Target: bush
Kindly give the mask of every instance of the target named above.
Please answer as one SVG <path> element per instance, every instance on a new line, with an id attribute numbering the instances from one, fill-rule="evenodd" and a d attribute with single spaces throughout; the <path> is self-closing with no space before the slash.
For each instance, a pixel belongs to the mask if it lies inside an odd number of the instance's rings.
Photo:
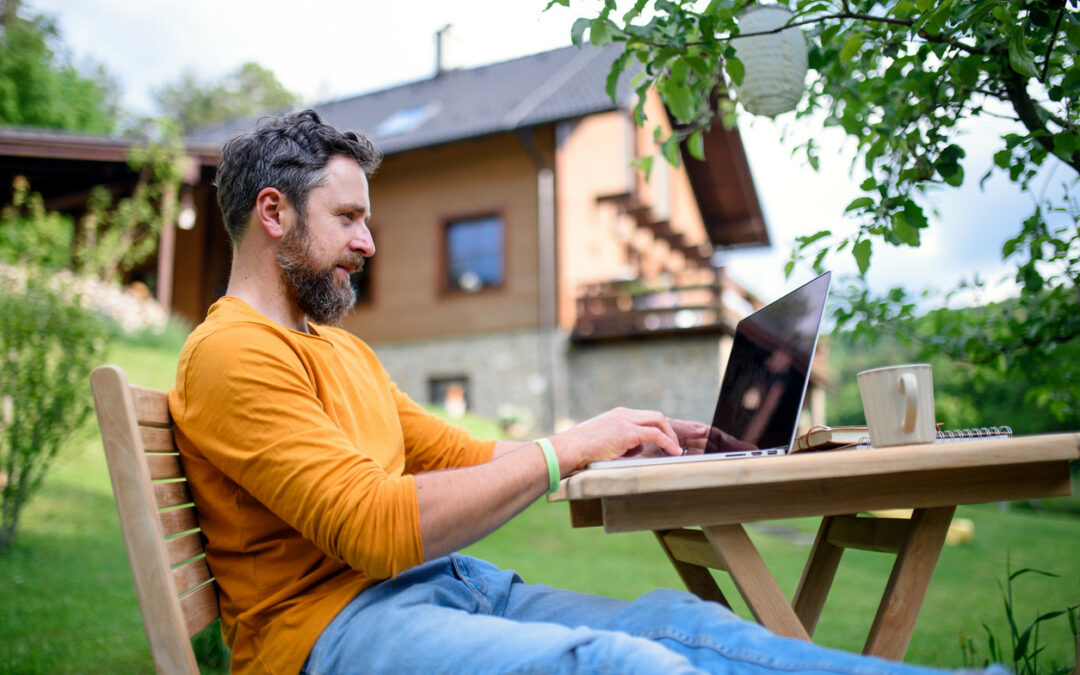
<path id="1" fill-rule="evenodd" d="M 107 340 L 106 324 L 94 311 L 81 307 L 79 294 L 60 277 L 32 269 L 0 269 L 0 342 L 0 496 L 0 552 L 13 542 L 21 509 L 39 487 L 46 472 L 60 448 L 87 416 L 91 407 L 88 379 L 91 369 L 102 360 Z"/>

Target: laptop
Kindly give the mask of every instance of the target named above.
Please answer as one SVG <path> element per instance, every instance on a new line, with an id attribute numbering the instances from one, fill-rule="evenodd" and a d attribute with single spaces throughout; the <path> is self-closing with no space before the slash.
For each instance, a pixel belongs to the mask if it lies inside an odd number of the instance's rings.
<path id="1" fill-rule="evenodd" d="M 620 459 L 589 463 L 589 469 L 614 468 L 700 461 L 783 455 L 789 452 L 794 441 L 809 379 L 831 276 L 830 272 L 826 272 L 738 322 L 715 410 L 710 438 L 704 451 L 692 450 L 683 455 Z"/>

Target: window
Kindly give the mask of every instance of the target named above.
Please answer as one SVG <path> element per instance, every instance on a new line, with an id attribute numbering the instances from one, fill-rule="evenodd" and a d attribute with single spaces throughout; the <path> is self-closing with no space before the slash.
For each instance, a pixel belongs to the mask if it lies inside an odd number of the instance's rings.
<path id="1" fill-rule="evenodd" d="M 467 376 L 459 375 L 446 377 L 433 377 L 428 379 L 428 394 L 430 403 L 441 407 L 453 418 L 461 418 L 469 407 L 469 381 Z"/>
<path id="2" fill-rule="evenodd" d="M 367 304 L 371 302 L 371 259 L 368 259 L 365 263 L 364 269 L 351 275 L 350 278 L 351 285 L 356 293 L 356 305 Z"/>
<path id="3" fill-rule="evenodd" d="M 364 265 L 362 270 L 351 275 L 350 278 L 351 285 L 356 293 L 356 304 L 361 305 L 370 304 L 372 301 L 372 281 L 374 270 L 374 257 L 369 257 L 364 259 Z M 371 236 L 374 240 L 374 231 Z"/>
<path id="4" fill-rule="evenodd" d="M 504 224 L 502 218 L 497 216 L 488 216 L 474 219 L 452 221 L 446 225 L 446 252 L 447 286 L 450 290 L 472 292 L 488 287 L 502 285 L 504 278 Z"/>

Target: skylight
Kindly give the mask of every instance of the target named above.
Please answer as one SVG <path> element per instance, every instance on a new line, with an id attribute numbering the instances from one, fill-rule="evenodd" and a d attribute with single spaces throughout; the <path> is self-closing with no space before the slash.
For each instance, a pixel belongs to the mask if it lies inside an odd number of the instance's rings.
<path id="1" fill-rule="evenodd" d="M 436 100 L 422 105 L 412 107 L 397 111 L 376 125 L 373 131 L 377 137 L 384 138 L 411 132 L 438 113 L 441 108 L 441 102 Z"/>

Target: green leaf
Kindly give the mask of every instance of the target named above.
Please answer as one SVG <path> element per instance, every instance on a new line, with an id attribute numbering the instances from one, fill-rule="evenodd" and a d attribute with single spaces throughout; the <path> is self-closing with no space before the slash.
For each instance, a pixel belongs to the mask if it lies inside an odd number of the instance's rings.
<path id="1" fill-rule="evenodd" d="M 911 199 L 906 199 L 904 205 L 904 217 L 906 222 L 911 226 L 917 229 L 922 229 L 927 227 L 929 223 L 922 208 Z"/>
<path id="2" fill-rule="evenodd" d="M 688 150 L 692 157 L 700 161 L 705 161 L 705 153 L 703 139 L 703 133 L 700 129 L 693 132 L 687 139 L 686 144 Z"/>
<path id="3" fill-rule="evenodd" d="M 786 262 L 784 266 L 784 274 L 785 280 L 790 277 L 794 269 L 795 263 L 793 259 Z"/>
<path id="4" fill-rule="evenodd" d="M 1039 76 L 1034 62 L 1034 56 L 1025 43 L 1022 28 L 1017 28 L 1010 37 L 1009 42 L 1009 56 L 1010 64 L 1013 70 L 1020 74 L 1030 78 L 1035 78 Z"/>
<path id="5" fill-rule="evenodd" d="M 1067 132 L 1064 132 L 1053 135 L 1054 150 L 1059 156 L 1068 157 L 1080 149 L 1080 134 Z"/>
<path id="6" fill-rule="evenodd" d="M 680 166 L 679 145 L 679 140 L 678 135 L 672 133 L 661 145 L 661 152 L 671 166 L 676 167 Z"/>
<path id="7" fill-rule="evenodd" d="M 917 230 L 908 222 L 903 213 L 894 213 L 892 221 L 892 228 L 893 232 L 901 242 L 912 247 L 919 247 L 919 235 Z"/>
<path id="8" fill-rule="evenodd" d="M 742 84 L 745 74 L 745 66 L 740 60 L 734 57 L 729 57 L 724 60 L 725 69 L 733 84 L 737 87 Z"/>
<path id="9" fill-rule="evenodd" d="M 997 167 L 1004 169 L 1008 168 L 1012 158 L 1012 152 L 1008 149 L 1002 149 L 995 153 L 992 159 Z"/>
<path id="10" fill-rule="evenodd" d="M 946 183 L 954 187 L 959 187 L 963 184 L 964 178 L 964 172 L 962 167 L 957 164 L 939 167 L 939 172 Z"/>
<path id="11" fill-rule="evenodd" d="M 702 57 L 692 55 L 685 57 L 685 61 L 695 73 L 703 77 L 711 77 L 714 71 Z"/>
<path id="12" fill-rule="evenodd" d="M 590 41 L 592 45 L 599 47 L 606 45 L 612 42 L 612 36 L 611 25 L 608 20 L 598 18 L 591 21 L 589 25 Z"/>
<path id="13" fill-rule="evenodd" d="M 865 209 L 873 206 L 875 202 L 872 197 L 864 196 L 855 199 L 848 204 L 844 211 L 845 213 L 861 209 Z"/>
<path id="14" fill-rule="evenodd" d="M 859 269 L 860 275 L 865 275 L 870 265 L 870 261 L 872 253 L 872 247 L 870 239 L 861 239 L 853 245 L 852 252 Z"/>
<path id="15" fill-rule="evenodd" d="M 688 123 L 695 118 L 695 96 L 691 89 L 684 84 L 678 84 L 669 79 L 664 81 L 659 87 L 664 101 L 674 116 L 681 122 Z"/>
<path id="16" fill-rule="evenodd" d="M 812 267 L 815 272 L 819 274 L 824 271 L 823 266 L 823 262 L 826 256 L 829 252 L 829 249 L 826 248 L 819 251 L 814 260 Z"/>
<path id="17" fill-rule="evenodd" d="M 579 47 L 583 46 L 583 39 L 584 33 L 590 26 L 592 20 L 585 18 L 579 18 L 572 24 L 571 33 L 572 44 Z"/>
<path id="18" fill-rule="evenodd" d="M 800 236 L 795 239 L 798 244 L 798 250 L 802 250 L 823 238 L 831 235 L 831 230 L 822 230 L 813 234 L 805 236 Z"/>
<path id="19" fill-rule="evenodd" d="M 653 155 L 647 155 L 636 160 L 636 163 L 639 170 L 643 172 L 646 182 L 650 180 L 654 157 Z"/>
<path id="20" fill-rule="evenodd" d="M 856 56 L 863 46 L 865 39 L 865 33 L 856 33 L 849 36 L 845 41 L 839 55 L 842 63 L 848 63 Z"/>

